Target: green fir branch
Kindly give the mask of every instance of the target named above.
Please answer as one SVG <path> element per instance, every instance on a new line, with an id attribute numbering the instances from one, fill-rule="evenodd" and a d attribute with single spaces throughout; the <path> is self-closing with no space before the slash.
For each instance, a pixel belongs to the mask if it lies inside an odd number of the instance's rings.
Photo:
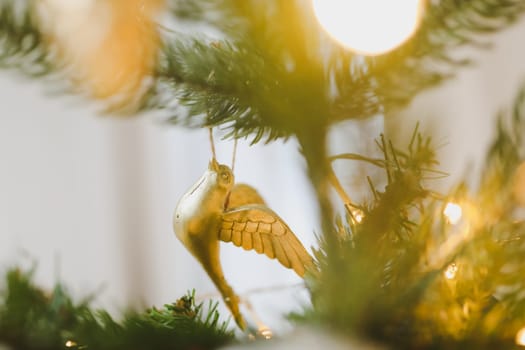
<path id="1" fill-rule="evenodd" d="M 304 127 L 314 123 L 324 106 L 300 102 L 304 101 L 316 101 L 321 91 L 315 80 L 302 83 L 291 78 L 284 68 L 272 62 L 265 61 L 265 56 L 250 44 L 244 43 L 235 45 L 225 41 L 210 41 L 177 39 L 167 44 L 157 75 L 159 83 L 148 102 L 153 106 L 169 109 L 174 94 L 181 105 L 172 110 L 174 115 L 170 121 L 193 126 L 222 126 L 230 131 L 230 136 L 243 137 L 254 135 L 252 141 L 256 142 L 262 139 L 269 141 L 296 133 L 299 126 Z"/>
<path id="2" fill-rule="evenodd" d="M 53 62 L 52 58 L 38 25 L 38 22 L 32 7 L 35 3 L 31 0 L 0 0 L 0 68 L 7 69 L 16 69 L 31 77 L 40 77 L 51 72 L 54 66 L 58 66 L 58 62 Z"/>
<path id="3" fill-rule="evenodd" d="M 157 84 L 150 92 L 142 109 L 164 109 L 171 115 L 170 121 L 196 127 L 207 126 L 220 126 L 229 130 L 229 136 L 245 137 L 252 134 L 254 143 L 262 139 L 269 141 L 299 133 L 305 130 L 324 130 L 330 124 L 347 119 L 368 117 L 404 106 L 419 92 L 439 83 L 453 74 L 454 70 L 468 62 L 468 58 L 453 50 L 465 46 L 484 47 L 484 36 L 507 27 L 521 17 L 525 7 L 521 0 L 428 1 L 421 27 L 412 39 L 391 53 L 366 60 L 349 52 L 322 36 L 306 1 L 206 0 L 193 1 L 173 0 L 167 3 L 176 20 L 190 21 L 213 26 L 225 35 L 225 40 L 219 42 L 180 34 L 167 33 L 156 73 Z M 32 76 L 45 75 L 60 66 L 40 32 L 31 0 L 1 0 L 0 5 L 0 67 L 18 69 Z"/>
<path id="4" fill-rule="evenodd" d="M 227 50 L 215 52 L 223 57 L 223 64 L 219 66 L 217 57 L 191 68 L 191 61 L 195 60 L 191 50 L 180 51 L 176 54 L 167 46 L 165 59 L 187 62 L 184 68 L 195 69 L 201 76 L 197 83 L 200 92 L 194 96 L 195 84 L 194 76 L 184 76 L 176 65 L 165 66 L 160 75 L 164 82 L 171 81 L 171 87 L 185 91 L 181 103 L 192 107 L 173 121 L 188 123 L 188 119 L 212 113 L 213 123 L 200 117 L 194 125 L 221 125 L 231 130 L 233 136 L 237 127 L 243 136 L 251 132 L 258 135 L 274 132 L 270 138 L 294 134 L 298 124 L 304 129 L 317 128 L 346 119 L 363 118 L 404 107 L 420 91 L 434 86 L 451 77 L 456 69 L 470 62 L 470 57 L 461 54 L 454 49 L 466 46 L 481 48 L 487 47 L 484 36 L 506 28 L 520 18 L 525 9 L 525 4 L 518 0 L 483 0 L 461 1 L 447 0 L 428 2 L 421 26 L 412 39 L 391 53 L 365 60 L 321 37 L 316 25 L 303 1 L 282 2 L 275 0 L 265 2 L 226 0 L 216 2 L 205 0 L 193 2 L 180 0 L 172 2 L 174 7 L 188 8 L 190 3 L 196 14 L 193 18 L 187 11 L 173 12 L 181 18 L 201 21 L 217 28 L 224 33 L 230 43 Z M 206 81 L 207 74 L 225 72 L 232 76 L 224 85 Z M 320 51 L 321 42 L 329 49 L 327 58 Z M 244 53 L 243 58 L 231 56 L 231 50 Z M 247 80 L 252 86 L 241 86 Z M 192 49 L 200 52 L 196 44 Z M 211 98 L 206 101 L 206 93 Z"/>
<path id="5" fill-rule="evenodd" d="M 175 123 L 181 122 L 188 126 L 217 126 L 225 123 L 239 137 L 245 137 L 252 133 L 255 126 L 261 125 L 254 113 L 254 105 L 260 105 L 259 110 L 269 109 L 272 104 L 271 99 L 271 87 L 260 85 L 267 81 L 257 81 L 257 72 L 266 69 L 259 56 L 251 50 L 234 47 L 229 43 L 224 41 L 211 41 L 191 39 L 179 39 L 167 45 L 157 72 L 159 84 L 156 88 L 164 92 L 151 97 L 149 103 L 164 109 L 169 109 L 175 95 L 184 108 L 177 107 L 171 121 Z M 275 131 L 266 126 L 262 126 L 256 133 L 255 141 L 259 140 L 263 135 L 269 135 L 270 139 L 285 135 L 280 132 L 275 136 Z M 251 62 L 251 66 L 244 66 L 244 70 L 236 66 L 236 62 Z M 266 98 L 266 102 L 257 102 L 257 98 Z M 268 92 L 267 96 L 258 91 Z M 190 118 L 190 116 L 199 116 L 200 118 Z"/>
<path id="6" fill-rule="evenodd" d="M 382 188 L 378 188 L 370 182 L 372 197 L 371 202 L 358 205 L 354 203 L 347 214 L 346 221 L 337 218 L 336 225 L 340 240 L 340 246 L 335 257 L 331 255 L 323 239 L 320 243 L 321 250 L 315 253 L 319 261 L 321 274 L 318 280 L 313 281 L 312 298 L 314 307 L 313 314 L 324 323 L 332 324 L 345 332 L 368 332 L 369 322 L 377 322 L 377 319 L 370 319 L 394 306 L 401 299 L 406 300 L 404 305 L 408 308 L 419 299 L 429 278 L 407 281 L 406 275 L 410 275 L 421 256 L 423 242 L 416 238 L 419 226 L 417 219 L 422 213 L 416 209 L 420 202 L 428 199 L 428 192 L 423 186 L 426 169 L 435 165 L 435 154 L 428 151 L 431 147 L 428 139 L 421 136 L 416 127 L 413 139 L 404 152 L 398 149 L 381 137 L 377 144 L 383 153 L 383 160 L 369 159 L 362 157 L 342 155 L 337 158 L 372 162 L 376 165 L 384 168 L 387 184 Z M 356 220 L 354 209 L 361 214 L 363 220 Z M 383 322 L 394 321 L 390 317 Z M 392 313 L 392 318 L 401 316 Z M 434 275 L 435 271 L 430 271 L 429 276 Z M 311 311 L 306 312 L 312 317 Z"/>
<path id="7" fill-rule="evenodd" d="M 516 333 L 525 326 L 525 281 L 522 276 L 525 271 L 525 228 L 522 203 L 516 197 L 516 174 L 525 160 L 523 133 L 525 122 L 525 87 L 518 95 L 513 108 L 509 113 L 501 113 L 494 142 L 489 151 L 478 190 L 470 190 L 463 183 L 446 195 L 436 199 L 423 187 L 426 169 L 435 167 L 431 142 L 415 133 L 406 151 L 398 150 L 382 138 L 378 143 L 384 154 L 384 161 L 375 163 L 386 168 L 388 183 L 384 189 L 372 188 L 373 196 L 371 202 L 354 206 L 364 214 L 361 222 L 348 213 L 346 221 L 336 219 L 340 240 L 340 248 L 334 256 L 323 241 L 316 255 L 320 268 L 319 278 L 312 281 L 313 309 L 305 311 L 304 319 L 330 325 L 342 331 L 384 343 L 388 348 L 411 349 L 514 349 Z M 448 201 L 459 203 L 463 210 L 461 222 L 449 223 L 442 211 Z"/>
<path id="8" fill-rule="evenodd" d="M 203 304 L 196 304 L 193 291 L 172 304 L 166 305 L 161 309 L 153 308 L 142 313 L 130 312 L 120 321 L 116 321 L 107 311 L 91 309 L 87 301 L 76 304 L 59 283 L 50 294 L 32 283 L 32 271 L 26 272 L 13 268 L 7 274 L 5 290 L 0 294 L 0 342 L 16 349 L 36 350 L 51 349 L 142 349 L 214 349 L 233 341 L 233 334 L 227 327 L 227 323 L 220 321 L 216 303 L 211 302 L 206 309 Z"/>

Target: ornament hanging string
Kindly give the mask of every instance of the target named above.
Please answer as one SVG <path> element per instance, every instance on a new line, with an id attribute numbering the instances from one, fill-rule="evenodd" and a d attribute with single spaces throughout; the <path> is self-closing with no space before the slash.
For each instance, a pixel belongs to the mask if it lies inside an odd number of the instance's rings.
<path id="1" fill-rule="evenodd" d="M 209 138 L 211 147 L 212 155 L 213 159 L 216 160 L 216 152 L 214 143 L 213 134 L 212 128 L 210 126 L 209 131 Z"/>
<path id="2" fill-rule="evenodd" d="M 234 172 L 236 157 L 237 147 L 238 139 L 235 137 L 233 149 L 232 158 L 231 169 L 233 175 L 234 173 Z M 229 201 L 231 192 L 227 194 L 225 201 L 224 207 L 225 209 L 229 207 Z"/>
<path id="3" fill-rule="evenodd" d="M 236 157 L 237 149 L 238 140 L 235 136 L 233 149 L 232 160 L 231 167 L 232 173 L 234 173 Z"/>

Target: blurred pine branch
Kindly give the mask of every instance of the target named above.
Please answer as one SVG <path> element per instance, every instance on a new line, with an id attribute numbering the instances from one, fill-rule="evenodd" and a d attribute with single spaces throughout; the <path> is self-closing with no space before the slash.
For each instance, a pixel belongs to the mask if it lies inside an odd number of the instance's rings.
<path id="1" fill-rule="evenodd" d="M 239 135 L 254 134 L 257 142 L 264 134 L 268 140 L 297 133 L 297 128 L 314 128 L 347 119 L 362 118 L 404 107 L 420 91 L 435 86 L 453 75 L 456 69 L 473 61 L 472 54 L 457 51 L 460 47 L 489 48 L 487 35 L 506 28 L 520 18 L 525 9 L 523 1 L 517 0 L 427 1 L 422 24 L 414 37 L 397 49 L 387 54 L 365 60 L 331 42 L 318 29 L 306 1 L 267 1 L 263 3 L 251 0 L 195 1 L 173 0 L 173 13 L 178 19 L 207 23 L 223 32 L 228 43 L 197 40 L 190 42 L 178 35 L 174 38 L 168 37 L 158 75 L 165 89 L 182 98 L 178 101 L 189 109 L 174 109 L 172 121 L 198 125 L 221 125 Z M 168 104 L 158 100 L 152 103 L 170 109 Z"/>
<path id="2" fill-rule="evenodd" d="M 76 304 L 61 284 L 57 284 L 51 293 L 41 289 L 32 282 L 32 271 L 22 271 L 18 269 L 10 269 L 6 275 L 6 284 L 0 295 L 0 344 L 4 343 L 14 349 L 86 349 L 210 349 L 214 349 L 233 341 L 233 333 L 227 329 L 227 323 L 220 321 L 216 303 L 210 303 L 206 309 L 203 303 L 195 304 L 194 292 L 189 293 L 172 304 L 166 305 L 161 309 L 153 308 L 142 313 L 128 312 L 121 321 L 116 321 L 105 310 L 92 310 L 87 300 Z"/>
<path id="3" fill-rule="evenodd" d="M 525 246 L 524 202 L 523 169 L 525 158 L 525 145 L 522 134 L 525 123 L 525 85 L 518 95 L 511 111 L 500 113 L 494 141 L 489 151 L 478 190 L 471 190 L 463 183 L 446 195 L 438 195 L 425 188 L 425 174 L 433 173 L 436 165 L 432 144 L 416 132 L 405 152 L 381 138 L 377 145 L 383 150 L 384 160 L 342 155 L 335 158 L 368 161 L 386 170 L 387 185 L 381 189 L 371 184 L 371 198 L 368 203 L 351 205 L 346 220 L 340 218 L 335 221 L 340 236 L 337 252 L 330 251 L 323 239 L 317 253 L 321 274 L 311 280 L 313 309 L 304 311 L 303 320 L 329 325 L 342 331 L 385 343 L 389 348 L 410 349 L 511 349 L 516 347 L 515 339 L 517 332 L 525 326 L 525 283 L 523 279 Z M 449 222 L 443 210 L 448 203 L 455 203 L 463 209 L 459 222 Z M 354 208 L 362 215 L 358 221 L 353 213 Z"/>
<path id="4" fill-rule="evenodd" d="M 222 40 L 164 30 L 164 43 L 155 72 L 155 87 L 149 90 L 141 110 L 162 109 L 171 116 L 170 121 L 191 126 L 219 125 L 230 130 L 230 136 L 253 136 L 253 142 L 290 136 L 308 128 L 322 128 L 345 119 L 365 118 L 381 112 L 388 112 L 404 106 L 420 91 L 435 86 L 453 75 L 455 70 L 471 61 L 473 55 L 456 50 L 463 47 L 486 48 L 488 42 L 487 35 L 506 28 L 521 17 L 525 9 L 525 4 L 520 0 L 427 1 L 423 22 L 413 38 L 396 50 L 378 57 L 364 59 L 336 45 L 319 30 L 306 0 L 284 1 L 229 0 L 211 1 L 170 0 L 166 3 L 174 21 L 212 27 L 222 34 Z M 52 51 L 53 43 L 46 43 L 31 0 L 0 0 L 0 67 L 18 69 L 31 76 L 41 76 L 63 67 Z"/>
<path id="5" fill-rule="evenodd" d="M 0 68 L 17 69 L 29 76 L 36 77 L 40 77 L 49 73 L 53 70 L 54 65 L 58 66 L 58 62 L 53 62 L 51 58 L 51 54 L 48 50 L 43 36 L 39 28 L 37 18 L 33 8 L 34 2 L 30 0 L 0 0 Z"/>

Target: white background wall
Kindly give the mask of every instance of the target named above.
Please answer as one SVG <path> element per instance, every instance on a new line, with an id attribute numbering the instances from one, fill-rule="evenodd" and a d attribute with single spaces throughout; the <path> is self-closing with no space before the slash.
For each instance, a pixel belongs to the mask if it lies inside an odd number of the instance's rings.
<path id="1" fill-rule="evenodd" d="M 117 312 L 130 304 L 139 307 L 172 302 L 193 287 L 202 295 L 215 290 L 200 267 L 184 249 L 172 233 L 171 216 L 178 200 L 203 172 L 210 157 L 206 131 L 194 131 L 161 124 L 150 116 L 122 120 L 97 116 L 94 107 L 76 98 L 48 96 L 44 82 L 25 80 L 13 73 L 2 71 L 0 77 L 0 266 L 2 270 L 14 264 L 30 265 L 31 261 L 38 262 L 37 281 L 49 287 L 59 278 L 79 297 L 103 287 L 96 302 Z M 464 70 L 457 79 L 417 98 L 407 112 L 387 119 L 387 130 L 391 135 L 400 130 L 411 131 L 415 120 L 422 120 L 423 129 L 435 131 L 438 139 L 449 143 L 440 150 L 443 168 L 457 176 L 463 174 L 470 161 L 478 165 L 492 131 L 493 118 L 499 107 L 509 105 L 525 75 L 525 51 L 522 45 L 525 34 L 525 22 L 497 36 L 494 50 L 479 55 L 477 66 Z M 304 174 L 304 164 L 297 151 L 297 145 L 292 140 L 287 143 L 277 142 L 267 146 L 248 147 L 247 143 L 240 142 L 236 168 L 237 180 L 255 185 L 273 209 L 287 221 L 306 246 L 315 244 L 316 219 L 312 196 Z M 276 261 L 223 244 L 223 259 L 226 276 L 240 294 L 252 288 L 301 282 L 292 272 L 281 268 Z M 301 290 L 293 289 L 251 297 L 264 321 L 281 326 L 278 315 L 300 305 Z M 335 146 L 339 151 L 367 149 L 371 141 L 350 123 L 339 129 Z M 219 160 L 229 162 L 231 158 L 231 142 L 217 142 Z M 382 123 L 372 122 L 365 129 L 381 131 Z M 342 182 L 349 184 L 356 180 L 348 172 Z"/>

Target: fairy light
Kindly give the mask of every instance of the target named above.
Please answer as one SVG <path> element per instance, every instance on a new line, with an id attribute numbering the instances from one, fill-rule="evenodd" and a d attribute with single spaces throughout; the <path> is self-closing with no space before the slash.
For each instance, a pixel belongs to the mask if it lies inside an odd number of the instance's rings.
<path id="1" fill-rule="evenodd" d="M 525 346 L 525 327 L 522 327 L 517 333 L 515 339 L 516 344 L 521 346 Z"/>
<path id="2" fill-rule="evenodd" d="M 267 340 L 271 339 L 273 337 L 273 333 L 272 332 L 268 327 L 263 325 L 264 326 L 259 326 L 258 332 Z"/>
<path id="3" fill-rule="evenodd" d="M 462 216 L 462 210 L 461 206 L 456 203 L 450 202 L 448 203 L 447 203 L 443 211 L 443 215 L 447 218 L 447 221 L 453 225 L 457 224 L 460 220 Z"/>
<path id="4" fill-rule="evenodd" d="M 65 344 L 65 346 L 69 348 L 74 347 L 78 346 L 77 345 L 77 343 L 71 340 L 67 340 Z"/>
<path id="5" fill-rule="evenodd" d="M 421 17 L 422 1 L 418 0 L 365 0 L 313 0 L 312 4 L 315 15 L 319 23 L 328 34 L 343 45 L 360 53 L 371 55 L 377 55 L 390 51 L 408 39 L 416 30 L 420 22 Z"/>
<path id="6" fill-rule="evenodd" d="M 458 271 L 458 266 L 455 264 L 457 263 L 451 263 L 446 269 L 444 272 L 444 275 L 446 279 L 451 280 L 455 279 Z"/>
<path id="7" fill-rule="evenodd" d="M 359 210 L 360 209 L 356 209 L 352 211 L 352 215 L 356 223 L 361 223 L 364 218 L 364 214 L 363 211 Z"/>

